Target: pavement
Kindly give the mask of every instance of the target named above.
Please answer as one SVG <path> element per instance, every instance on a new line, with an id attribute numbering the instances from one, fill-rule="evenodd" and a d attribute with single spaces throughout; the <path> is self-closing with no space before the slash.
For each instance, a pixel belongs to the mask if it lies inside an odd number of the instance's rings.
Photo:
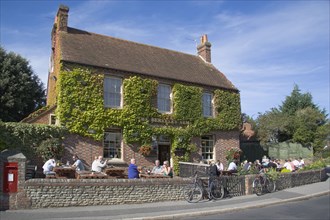
<path id="1" fill-rule="evenodd" d="M 203 200 L 197 203 L 189 203 L 185 201 L 177 201 L 137 204 L 129 204 L 105 206 L 72 207 L 60 208 L 35 209 L 25 210 L 8 210 L 0 213 L 1 220 L 5 220 L 18 219 L 22 220 L 27 219 L 64 219 L 68 220 L 75 219 L 90 219 L 94 220 L 105 219 L 119 219 L 144 220 L 167 219 L 176 219 L 202 216 L 219 214 L 227 212 L 233 212 L 244 209 L 268 206 L 304 200 L 319 196 L 328 195 L 330 200 L 330 177 L 326 181 L 300 186 L 262 195 L 263 196 L 250 195 L 228 198 L 216 201 Z"/>

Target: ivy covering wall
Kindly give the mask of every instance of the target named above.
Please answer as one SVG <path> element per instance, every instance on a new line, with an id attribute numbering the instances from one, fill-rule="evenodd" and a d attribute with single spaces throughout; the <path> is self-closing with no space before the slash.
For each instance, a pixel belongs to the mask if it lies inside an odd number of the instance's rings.
<path id="1" fill-rule="evenodd" d="M 151 144 L 151 137 L 154 135 L 167 135 L 172 139 L 171 148 L 171 152 L 175 170 L 177 170 L 177 161 L 188 161 L 189 157 L 192 152 L 197 150 L 197 146 L 191 145 L 191 137 L 203 135 L 213 130 L 221 130 L 225 131 L 238 129 L 241 123 L 240 116 L 240 99 L 239 94 L 234 92 L 221 90 L 214 90 L 215 118 L 206 118 L 202 117 L 202 105 L 201 101 L 203 89 L 199 87 L 174 84 L 172 88 L 173 98 L 173 114 L 162 114 L 158 112 L 154 105 L 157 95 L 157 90 L 158 82 L 154 80 L 134 76 L 123 80 L 123 96 L 124 104 L 122 109 L 113 109 L 104 107 L 103 89 L 104 73 L 101 74 L 91 69 L 77 67 L 70 71 L 62 71 L 59 77 L 57 115 L 63 125 L 71 132 L 90 137 L 101 141 L 105 130 L 112 127 L 121 127 L 123 131 L 123 138 L 126 143 L 138 143 L 142 145 Z M 165 122 L 168 120 L 183 120 L 189 122 L 186 126 L 171 126 Z M 153 117 L 163 119 L 164 126 L 153 126 L 150 121 Z M 184 149 L 184 155 L 179 157 L 174 154 L 177 148 Z M 90 132 L 93 129 L 94 133 Z"/>

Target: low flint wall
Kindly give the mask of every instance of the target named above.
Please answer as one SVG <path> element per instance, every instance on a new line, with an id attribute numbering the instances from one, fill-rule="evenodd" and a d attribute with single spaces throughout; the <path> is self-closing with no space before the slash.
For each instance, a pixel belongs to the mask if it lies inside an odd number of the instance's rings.
<path id="1" fill-rule="evenodd" d="M 29 200 L 32 208 L 60 207 L 77 206 L 85 206 L 106 205 L 142 203 L 181 200 L 183 199 L 183 187 L 191 181 L 188 179 L 175 178 L 171 179 L 138 179 L 134 180 L 122 179 L 84 179 L 80 180 L 74 179 L 31 179 L 26 182 L 24 189 Z"/>

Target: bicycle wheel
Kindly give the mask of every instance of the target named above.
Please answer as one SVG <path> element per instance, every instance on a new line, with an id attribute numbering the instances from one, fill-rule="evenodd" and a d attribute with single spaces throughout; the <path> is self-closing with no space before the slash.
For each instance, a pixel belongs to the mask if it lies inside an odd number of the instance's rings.
<path id="1" fill-rule="evenodd" d="M 210 194 L 212 198 L 212 199 L 216 200 L 221 199 L 224 197 L 224 188 L 222 184 L 217 180 L 213 180 L 210 185 Z"/>
<path id="2" fill-rule="evenodd" d="M 186 201 L 191 203 L 195 203 L 201 200 L 203 195 L 203 192 L 201 188 L 198 184 L 192 184 L 185 186 L 184 191 L 184 197 Z"/>
<path id="3" fill-rule="evenodd" d="M 253 189 L 257 196 L 261 196 L 263 193 L 263 187 L 261 183 L 260 179 L 255 179 L 253 182 Z"/>
<path id="4" fill-rule="evenodd" d="M 276 188 L 275 182 L 272 180 L 268 178 L 267 178 L 265 182 L 266 190 L 270 193 L 274 192 Z"/>

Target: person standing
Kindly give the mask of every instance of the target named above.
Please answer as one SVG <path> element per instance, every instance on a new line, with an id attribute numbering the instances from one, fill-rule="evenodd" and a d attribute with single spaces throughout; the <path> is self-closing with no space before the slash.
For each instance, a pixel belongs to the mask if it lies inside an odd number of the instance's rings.
<path id="1" fill-rule="evenodd" d="M 224 170 L 224 166 L 223 165 L 220 161 L 221 160 L 217 160 L 217 161 L 216 165 L 219 172 L 222 172 Z"/>
<path id="2" fill-rule="evenodd" d="M 83 163 L 82 162 L 77 155 L 73 155 L 72 160 L 73 158 L 74 164 L 72 166 L 76 168 L 76 171 L 80 171 L 85 170 L 84 167 Z"/>
<path id="3" fill-rule="evenodd" d="M 139 173 L 138 168 L 136 164 L 136 160 L 133 158 L 132 157 L 130 164 L 128 168 L 128 179 L 135 179 L 139 178 Z"/>
<path id="4" fill-rule="evenodd" d="M 219 172 L 218 168 L 214 162 L 215 161 L 209 161 L 209 166 L 210 164 L 209 169 L 209 176 L 212 177 L 216 177 L 220 175 L 220 170 Z"/>

